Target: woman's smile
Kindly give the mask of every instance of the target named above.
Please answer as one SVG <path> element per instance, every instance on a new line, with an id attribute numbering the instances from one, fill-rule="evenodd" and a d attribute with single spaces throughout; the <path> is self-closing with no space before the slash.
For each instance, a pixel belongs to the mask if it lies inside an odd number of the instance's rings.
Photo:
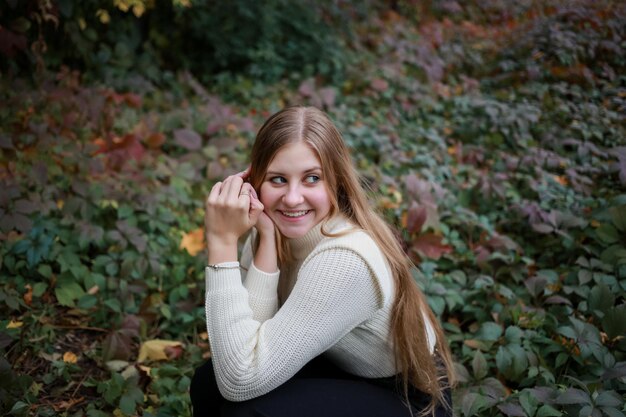
<path id="1" fill-rule="evenodd" d="M 326 217 L 330 211 L 331 205 L 329 195 L 323 178 L 320 160 L 317 155 L 309 146 L 302 142 L 296 142 L 282 148 L 276 155 L 270 164 L 260 189 L 260 199 L 265 207 L 265 211 L 283 235 L 288 238 L 295 238 L 303 236 Z"/>

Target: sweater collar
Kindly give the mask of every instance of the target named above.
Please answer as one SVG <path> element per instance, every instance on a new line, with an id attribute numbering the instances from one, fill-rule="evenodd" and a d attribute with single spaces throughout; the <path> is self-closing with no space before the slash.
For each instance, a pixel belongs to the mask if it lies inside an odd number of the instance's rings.
<path id="1" fill-rule="evenodd" d="M 288 240 L 290 247 L 292 256 L 294 260 L 302 260 L 324 239 L 328 237 L 322 234 L 322 226 L 324 231 L 334 233 L 346 228 L 350 227 L 348 219 L 341 215 L 338 215 L 327 221 L 322 221 L 315 226 L 304 235 L 304 236 Z"/>

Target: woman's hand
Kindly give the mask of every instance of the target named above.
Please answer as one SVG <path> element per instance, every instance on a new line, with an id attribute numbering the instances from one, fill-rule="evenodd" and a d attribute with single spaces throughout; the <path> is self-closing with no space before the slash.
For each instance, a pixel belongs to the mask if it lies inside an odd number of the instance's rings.
<path id="1" fill-rule="evenodd" d="M 267 214 L 263 211 L 264 207 L 258 198 L 256 191 L 251 187 L 251 211 L 253 206 L 261 208 L 261 212 L 258 217 L 255 227 L 259 233 L 261 237 L 267 237 L 273 239 L 275 232 L 275 226 L 273 222 Z"/>
<path id="2" fill-rule="evenodd" d="M 257 198 L 252 185 L 243 182 L 248 170 L 241 173 L 230 176 L 223 181 L 214 185 L 205 203 L 205 230 L 210 263 L 217 263 L 237 260 L 237 240 L 256 224 L 263 211 L 263 206 Z"/>

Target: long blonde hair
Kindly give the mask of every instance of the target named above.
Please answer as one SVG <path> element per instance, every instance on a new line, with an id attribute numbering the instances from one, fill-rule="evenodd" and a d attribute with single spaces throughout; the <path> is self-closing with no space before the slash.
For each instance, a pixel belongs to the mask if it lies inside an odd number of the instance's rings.
<path id="1" fill-rule="evenodd" d="M 339 131 L 325 113 L 313 107 L 289 107 L 271 116 L 259 130 L 252 151 L 249 181 L 255 189 L 259 191 L 269 165 L 279 150 L 289 143 L 303 142 L 312 148 L 320 159 L 324 181 L 331 199 L 331 209 L 328 218 L 339 212 L 370 235 L 384 254 L 394 278 L 396 291 L 391 320 L 396 366 L 402 377 L 404 392 L 407 398 L 409 384 L 431 396 L 430 406 L 425 410 L 425 414 L 433 412 L 438 403 L 449 407 L 443 390 L 455 382 L 451 355 L 442 328 L 426 302 L 425 297 L 415 282 L 410 271 L 412 265 L 391 229 L 369 202 L 365 191 L 360 183 L 347 147 Z M 424 319 L 425 315 L 433 326 L 436 334 L 436 350 L 441 360 L 439 364 L 429 349 Z M 288 243 L 277 234 L 279 260 L 281 264 L 289 260 Z"/>

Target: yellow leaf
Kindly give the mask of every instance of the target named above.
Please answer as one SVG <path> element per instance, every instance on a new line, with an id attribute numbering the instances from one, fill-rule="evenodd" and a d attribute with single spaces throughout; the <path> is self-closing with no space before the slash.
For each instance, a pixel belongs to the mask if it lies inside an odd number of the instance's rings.
<path id="1" fill-rule="evenodd" d="M 69 351 L 68 351 L 64 353 L 63 357 L 63 361 L 67 363 L 76 363 L 78 358 L 77 357 L 73 352 Z"/>
<path id="2" fill-rule="evenodd" d="M 87 26 L 85 19 L 81 17 L 80 19 L 79 17 L 79 26 L 81 30 L 85 30 Z"/>
<path id="3" fill-rule="evenodd" d="M 137 18 L 141 17 L 144 13 L 146 9 L 144 4 L 140 3 L 133 6 L 133 13 Z"/>
<path id="4" fill-rule="evenodd" d="M 229 123 L 226 128 L 228 135 L 232 136 L 236 135 L 238 131 L 237 126 L 232 123 Z"/>
<path id="5" fill-rule="evenodd" d="M 150 376 L 151 374 L 151 369 L 153 368 L 143 365 L 138 365 L 139 369 L 145 373 L 146 375 Z"/>
<path id="6" fill-rule="evenodd" d="M 99 9 L 96 13 L 96 16 L 99 17 L 100 22 L 104 24 L 108 24 L 110 21 L 110 16 L 107 10 L 103 9 Z"/>
<path id="7" fill-rule="evenodd" d="M 564 186 L 566 186 L 568 183 L 567 178 L 564 176 L 558 176 L 554 175 L 553 177 L 555 181 Z"/>
<path id="8" fill-rule="evenodd" d="M 123 0 L 118 0 L 113 3 L 117 6 L 117 8 L 123 12 L 127 12 L 129 9 L 129 4 L 127 4 L 127 2 Z"/>
<path id="9" fill-rule="evenodd" d="M 183 344 L 177 341 L 154 339 L 142 343 L 138 357 L 137 362 L 141 363 L 147 360 L 167 360 L 168 357 L 165 351 L 166 348 L 171 347 L 181 346 Z"/>
<path id="10" fill-rule="evenodd" d="M 186 249 L 191 256 L 195 256 L 204 249 L 204 232 L 202 228 L 197 229 L 184 234 L 181 240 L 180 245 L 180 249 Z"/>
<path id="11" fill-rule="evenodd" d="M 23 322 L 19 321 L 17 321 L 11 320 L 6 327 L 8 329 L 12 329 L 21 327 L 23 324 Z"/>

